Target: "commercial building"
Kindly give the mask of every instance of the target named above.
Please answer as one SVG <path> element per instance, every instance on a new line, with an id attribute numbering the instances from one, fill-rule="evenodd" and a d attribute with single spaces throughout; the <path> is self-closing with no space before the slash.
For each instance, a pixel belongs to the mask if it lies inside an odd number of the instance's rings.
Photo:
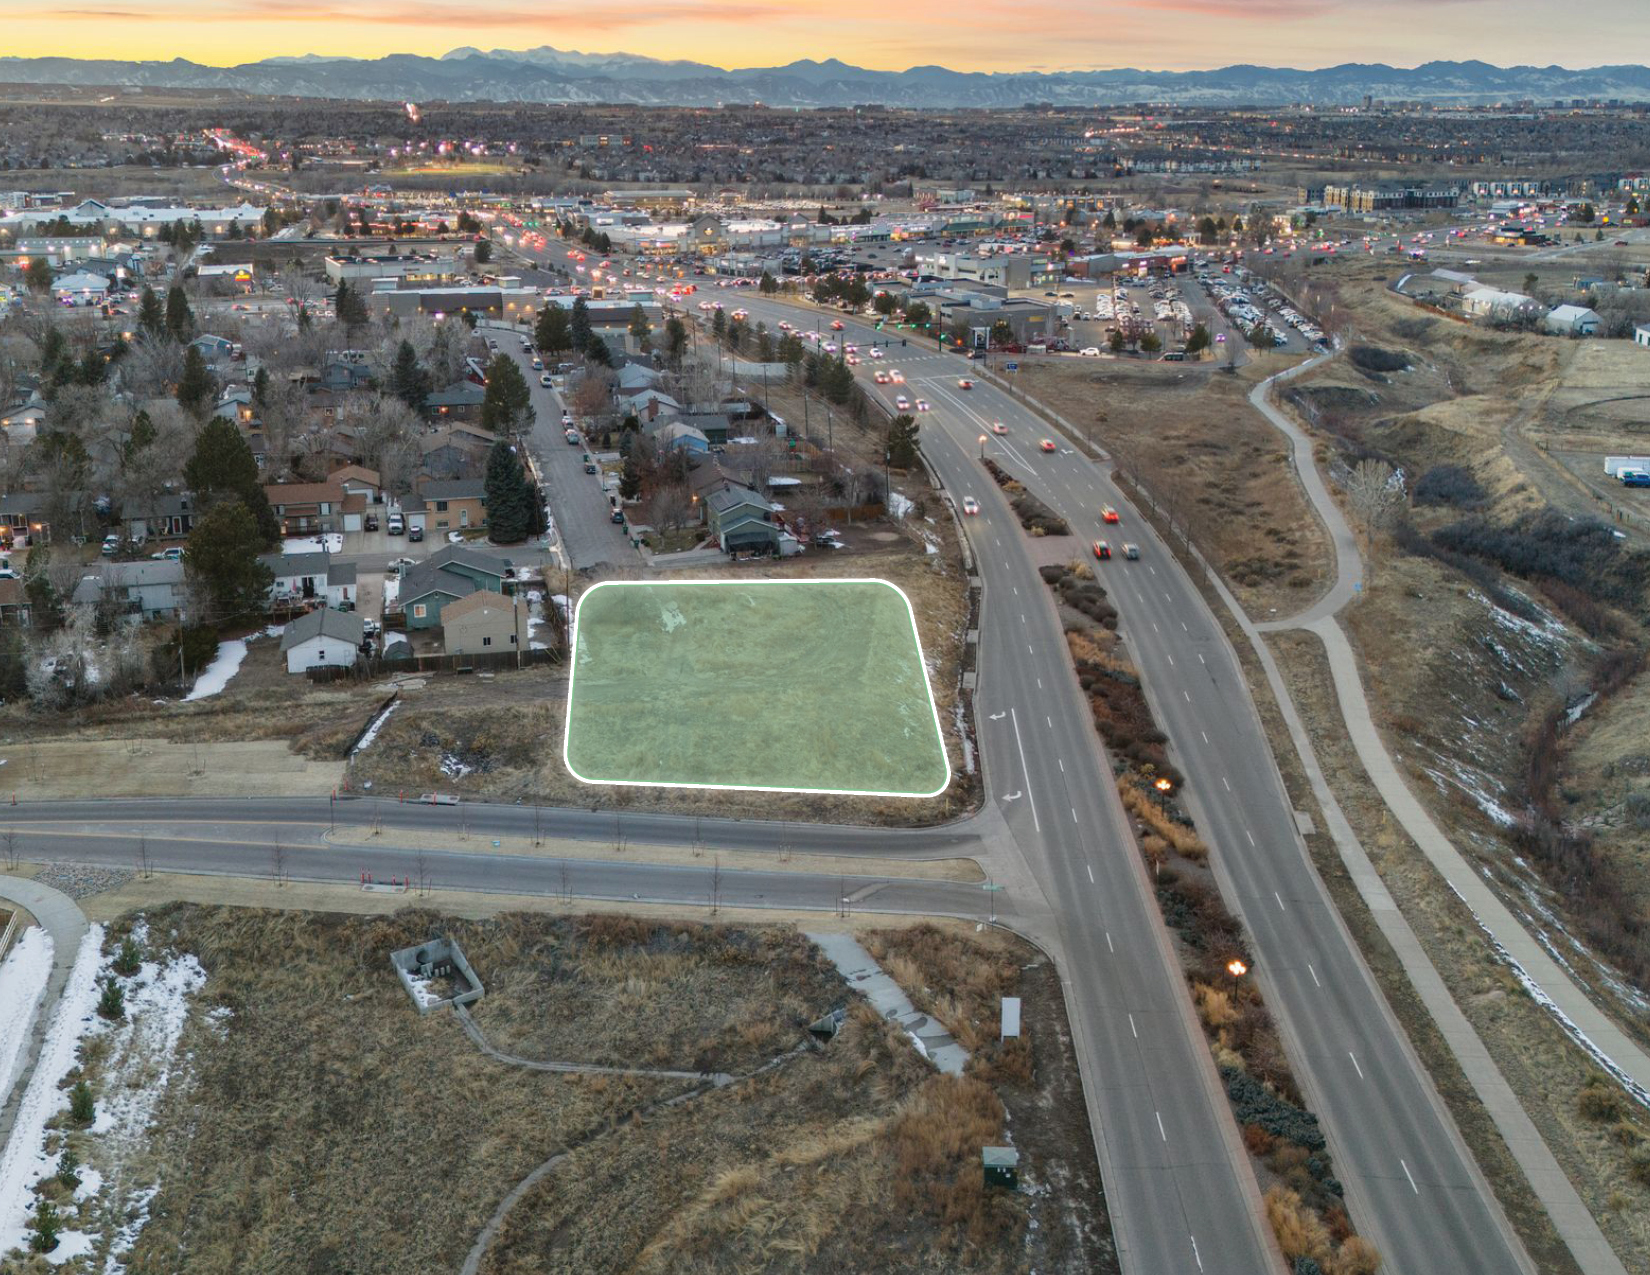
<path id="1" fill-rule="evenodd" d="M 1451 184 L 1330 184 L 1325 185 L 1322 201 L 1326 206 L 1341 208 L 1348 212 L 1362 213 L 1403 210 L 1450 209 L 1456 207 L 1460 198 L 1459 188 Z"/>

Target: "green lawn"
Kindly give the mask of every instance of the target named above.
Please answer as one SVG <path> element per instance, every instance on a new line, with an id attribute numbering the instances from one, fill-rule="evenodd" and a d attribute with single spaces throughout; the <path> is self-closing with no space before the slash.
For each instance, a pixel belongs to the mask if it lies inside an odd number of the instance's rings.
<path id="1" fill-rule="evenodd" d="M 782 790 L 925 797 L 942 792 L 951 778 L 910 604 L 901 590 L 881 580 L 754 580 L 657 583 L 604 582 L 589 589 L 578 603 L 564 757 L 570 772 L 583 782 Z"/>

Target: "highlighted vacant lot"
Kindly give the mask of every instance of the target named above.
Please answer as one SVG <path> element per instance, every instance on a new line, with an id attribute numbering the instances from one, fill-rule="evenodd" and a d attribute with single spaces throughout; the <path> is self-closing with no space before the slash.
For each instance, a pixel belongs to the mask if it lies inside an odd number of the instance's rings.
<path id="1" fill-rule="evenodd" d="M 582 595 L 576 613 L 564 760 L 574 777 L 588 783 L 747 789 L 930 798 L 947 788 L 950 773 L 912 609 L 903 591 L 886 581 L 861 579 L 600 583 Z"/>

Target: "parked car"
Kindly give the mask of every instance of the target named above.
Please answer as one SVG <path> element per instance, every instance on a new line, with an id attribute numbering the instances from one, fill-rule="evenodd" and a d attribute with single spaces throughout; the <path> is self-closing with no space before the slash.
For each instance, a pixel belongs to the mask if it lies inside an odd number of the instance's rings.
<path id="1" fill-rule="evenodd" d="M 1101 352 L 1098 347 L 1085 347 L 1079 351 L 1080 357 L 1100 357 Z"/>
<path id="2" fill-rule="evenodd" d="M 586 460 L 583 467 L 586 474 L 596 474 L 598 471 L 598 466 L 594 461 Z"/>
<path id="3" fill-rule="evenodd" d="M 621 525 L 625 523 L 625 516 L 624 511 L 620 508 L 614 508 L 610 514 L 610 522 Z"/>
<path id="4" fill-rule="evenodd" d="M 377 532 L 380 528 L 380 523 L 377 515 L 368 513 L 364 518 L 363 525 L 365 531 L 372 532 Z"/>
<path id="5" fill-rule="evenodd" d="M 121 543 L 121 538 L 115 534 L 108 534 L 103 540 L 100 551 L 101 555 L 107 557 L 113 557 L 118 553 Z"/>
<path id="6" fill-rule="evenodd" d="M 166 549 L 151 555 L 152 560 L 162 560 L 176 562 L 182 562 L 184 555 L 184 550 L 180 547 L 170 547 Z"/>
<path id="7" fill-rule="evenodd" d="M 402 535 L 406 529 L 404 519 L 400 513 L 390 513 L 388 517 L 386 530 L 389 535 Z"/>
<path id="8" fill-rule="evenodd" d="M 408 529 L 407 533 L 408 541 L 411 543 L 421 542 L 424 538 L 424 528 L 420 526 L 413 526 Z"/>

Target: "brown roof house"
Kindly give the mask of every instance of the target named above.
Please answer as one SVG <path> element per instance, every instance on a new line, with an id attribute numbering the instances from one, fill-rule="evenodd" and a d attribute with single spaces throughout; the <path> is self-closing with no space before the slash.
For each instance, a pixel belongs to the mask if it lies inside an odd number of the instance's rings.
<path id="1" fill-rule="evenodd" d="M 526 648 L 530 633 L 529 603 L 524 598 L 483 591 L 479 591 L 446 605 L 441 612 L 444 650 L 447 654 L 466 655 L 518 652 Z"/>

